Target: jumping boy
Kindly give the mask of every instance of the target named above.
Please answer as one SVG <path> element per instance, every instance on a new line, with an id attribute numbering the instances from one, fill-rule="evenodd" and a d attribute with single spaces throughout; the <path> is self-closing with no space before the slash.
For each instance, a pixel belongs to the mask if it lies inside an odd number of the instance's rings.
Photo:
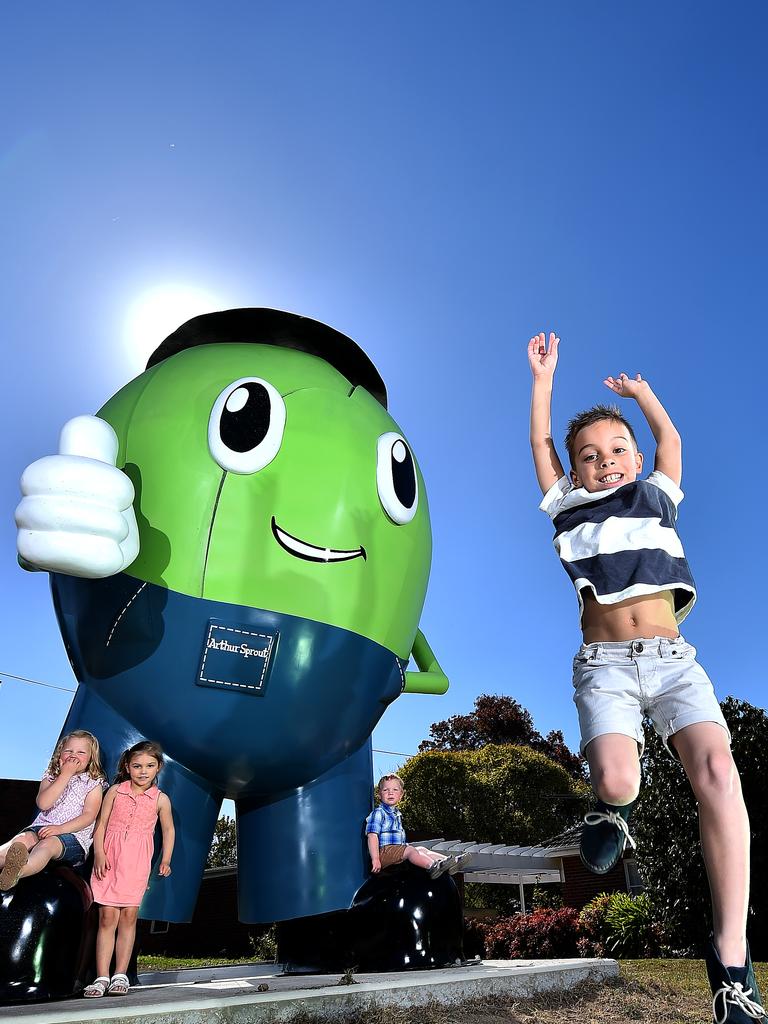
<path id="1" fill-rule="evenodd" d="M 696 652 L 679 634 L 678 625 L 693 607 L 696 591 L 675 526 L 682 469 L 680 436 L 658 398 L 641 375 L 609 377 L 603 382 L 616 395 L 636 401 L 656 441 L 654 472 L 640 480 L 643 458 L 631 427 L 616 406 L 597 406 L 573 418 L 565 440 L 571 471 L 566 475 L 551 437 L 551 399 L 560 339 L 540 333 L 529 341 L 528 357 L 533 377 L 530 438 L 537 479 L 544 496 L 540 506 L 555 523 L 555 548 L 577 591 L 584 641 L 574 661 L 574 699 L 579 714 L 581 749 L 589 764 L 591 784 L 598 800 L 596 810 L 585 817 L 581 843 L 581 858 L 589 869 L 602 875 L 618 863 L 630 837 L 628 821 L 639 791 L 644 715 L 650 717 L 667 750 L 681 761 L 698 802 L 701 843 L 712 897 L 713 933 L 707 952 L 707 970 L 713 994 L 713 1013 L 716 1024 L 768 1024 L 754 977 L 746 937 L 749 873 L 749 826 L 738 774 L 730 751 L 730 735 L 709 678 L 695 659 Z"/>
<path id="2" fill-rule="evenodd" d="M 406 860 L 418 867 L 426 869 L 431 877 L 435 878 L 447 871 L 452 874 L 461 870 L 470 858 L 470 854 L 463 854 L 457 857 L 448 857 L 424 847 L 417 847 L 407 844 L 400 811 L 397 806 L 404 796 L 403 780 L 393 773 L 380 778 L 377 789 L 380 803 L 366 819 L 366 830 L 368 849 L 372 864 L 372 872 L 377 873 L 382 869 Z"/>

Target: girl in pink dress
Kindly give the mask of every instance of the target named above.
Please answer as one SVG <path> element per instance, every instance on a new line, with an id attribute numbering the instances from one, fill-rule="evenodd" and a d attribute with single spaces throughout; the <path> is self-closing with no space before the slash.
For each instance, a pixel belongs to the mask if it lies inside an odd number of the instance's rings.
<path id="1" fill-rule="evenodd" d="M 152 741 L 141 741 L 122 754 L 119 764 L 115 783 L 106 794 L 94 834 L 94 868 L 91 883 L 94 899 L 100 904 L 96 954 L 97 979 L 83 991 L 86 997 L 128 994 L 129 981 L 125 973 L 133 949 L 138 911 L 148 883 L 154 846 L 154 830 L 159 817 L 162 834 L 162 854 L 158 872 L 161 878 L 171 874 L 170 862 L 175 836 L 170 800 L 157 788 L 156 779 L 163 764 L 162 748 Z M 116 973 L 110 979 L 108 973 L 114 952 Z"/>

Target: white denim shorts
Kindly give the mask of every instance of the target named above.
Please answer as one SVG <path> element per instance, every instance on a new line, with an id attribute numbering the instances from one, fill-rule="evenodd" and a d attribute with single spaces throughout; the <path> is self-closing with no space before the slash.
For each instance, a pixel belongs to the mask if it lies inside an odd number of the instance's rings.
<path id="1" fill-rule="evenodd" d="M 669 738 L 687 726 L 701 722 L 714 722 L 725 728 L 730 743 L 730 734 L 710 680 L 703 668 L 695 660 L 696 650 L 681 637 L 674 639 L 656 637 L 629 641 L 596 643 L 581 646 L 573 662 L 574 701 L 578 711 L 581 735 L 580 751 L 583 755 L 590 741 L 606 733 L 618 733 L 635 738 L 641 754 L 644 746 L 643 719 L 648 716 L 669 753 L 676 756 L 669 746 Z"/>

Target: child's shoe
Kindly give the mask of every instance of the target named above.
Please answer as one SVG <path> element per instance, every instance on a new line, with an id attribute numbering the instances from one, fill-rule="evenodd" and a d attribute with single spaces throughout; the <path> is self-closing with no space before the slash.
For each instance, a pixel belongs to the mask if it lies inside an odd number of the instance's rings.
<path id="1" fill-rule="evenodd" d="M 713 1024 L 768 1024 L 768 1017 L 764 1008 L 754 974 L 748 944 L 746 955 L 746 967 L 724 967 L 711 939 L 706 952 L 706 966 L 713 997 Z"/>
<path id="2" fill-rule="evenodd" d="M 0 872 L 0 890 L 8 890 L 14 887 L 18 881 L 21 870 L 27 864 L 29 857 L 29 853 L 26 846 L 20 842 L 13 842 L 6 853 L 5 865 Z"/>
<path id="3" fill-rule="evenodd" d="M 609 805 L 598 800 L 595 810 L 585 815 L 580 844 L 580 857 L 585 866 L 591 871 L 598 874 L 604 874 L 610 871 L 619 861 L 628 842 L 634 850 L 636 845 L 629 832 L 628 821 L 636 800 L 624 806 Z"/>
<path id="4" fill-rule="evenodd" d="M 448 868 L 448 874 L 453 875 L 463 871 L 473 856 L 469 853 L 466 852 L 450 858 L 452 862 Z"/>
<path id="5" fill-rule="evenodd" d="M 451 866 L 454 861 L 454 857 L 446 857 L 441 860 L 435 862 L 427 869 L 429 877 L 434 879 L 440 876 L 450 869 Z"/>

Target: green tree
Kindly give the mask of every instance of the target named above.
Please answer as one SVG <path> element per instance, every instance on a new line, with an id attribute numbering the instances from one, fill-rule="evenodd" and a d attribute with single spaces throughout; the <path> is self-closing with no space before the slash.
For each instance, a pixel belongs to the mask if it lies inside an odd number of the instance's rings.
<path id="1" fill-rule="evenodd" d="M 560 765 L 574 778 L 585 779 L 586 767 L 583 757 L 567 748 L 561 730 L 553 730 L 544 737 L 535 729 L 531 715 L 520 703 L 509 696 L 482 694 L 476 698 L 473 711 L 465 715 L 455 715 L 446 720 L 435 723 L 430 727 L 430 739 L 422 741 L 418 751 L 438 750 L 447 751 L 478 750 L 489 744 L 511 744 L 525 746 L 545 755 Z"/>
<path id="2" fill-rule="evenodd" d="M 223 867 L 237 862 L 237 841 L 236 824 L 234 818 L 224 815 L 217 820 L 211 847 L 206 862 L 206 868 Z"/>
<path id="3" fill-rule="evenodd" d="M 409 759 L 400 771 L 406 791 L 402 806 L 405 829 L 444 837 L 495 843 L 530 845 L 550 837 L 576 820 L 586 807 L 587 784 L 572 777 L 561 765 L 527 747 L 510 744 L 490 744 L 478 750 L 448 751 L 427 750 Z"/>
<path id="4" fill-rule="evenodd" d="M 648 729 L 640 800 L 633 820 L 640 870 L 668 945 L 674 950 L 699 953 L 712 929 L 709 890 L 699 842 L 696 802 L 680 764 L 669 756 L 658 737 Z M 768 786 L 766 782 L 766 753 L 768 749 L 768 717 L 765 711 L 731 697 L 720 704 L 732 736 L 732 751 L 740 775 L 751 828 L 751 887 L 747 928 L 754 959 L 768 957 Z"/>

